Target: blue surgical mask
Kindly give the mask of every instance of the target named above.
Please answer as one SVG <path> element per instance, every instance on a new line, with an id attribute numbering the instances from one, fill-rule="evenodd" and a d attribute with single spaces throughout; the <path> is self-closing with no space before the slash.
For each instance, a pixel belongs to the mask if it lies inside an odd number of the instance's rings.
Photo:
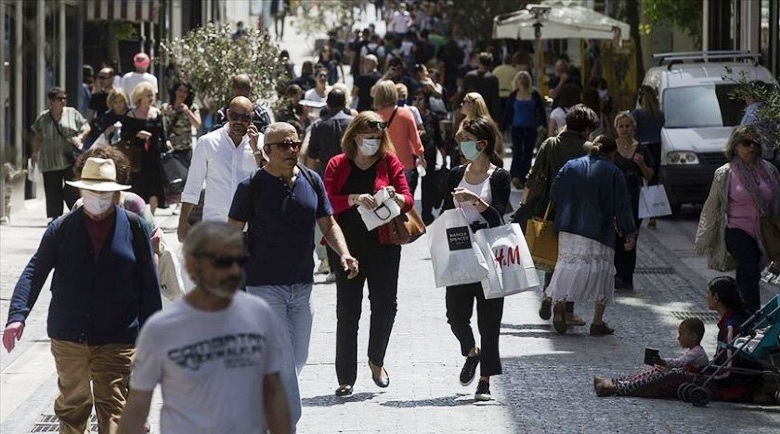
<path id="1" fill-rule="evenodd" d="M 380 147 L 381 141 L 380 139 L 367 138 L 363 138 L 358 144 L 358 148 L 361 154 L 367 157 L 375 155 Z"/>
<path id="2" fill-rule="evenodd" d="M 471 140 L 467 140 L 469 141 L 464 141 L 460 142 L 460 147 L 461 151 L 466 159 L 470 161 L 473 161 L 477 159 L 481 153 L 481 151 L 477 149 L 477 141 Z"/>

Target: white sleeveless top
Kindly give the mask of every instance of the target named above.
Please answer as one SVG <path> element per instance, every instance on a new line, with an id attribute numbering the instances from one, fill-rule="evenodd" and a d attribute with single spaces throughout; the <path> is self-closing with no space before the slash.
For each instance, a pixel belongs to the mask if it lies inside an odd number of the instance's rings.
<path id="1" fill-rule="evenodd" d="M 484 201 L 489 204 L 492 202 L 492 193 L 490 185 L 490 178 L 495 168 L 493 166 L 488 172 L 489 176 L 482 182 L 478 184 L 471 184 L 466 181 L 465 174 L 458 186 L 476 194 Z M 455 206 L 459 207 L 463 210 L 467 220 L 470 224 L 475 222 L 483 224 L 487 224 L 488 222 L 471 202 L 459 202 L 455 201 Z"/>

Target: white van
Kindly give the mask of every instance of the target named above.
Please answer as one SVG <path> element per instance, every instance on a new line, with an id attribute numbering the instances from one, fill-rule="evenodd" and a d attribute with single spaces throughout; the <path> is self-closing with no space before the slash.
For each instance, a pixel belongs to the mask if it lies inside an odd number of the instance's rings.
<path id="1" fill-rule="evenodd" d="M 701 204 L 706 200 L 715 170 L 727 161 L 723 151 L 734 126 L 739 125 L 745 108 L 744 101 L 731 99 L 729 93 L 739 85 L 734 81 L 740 79 L 744 70 L 748 81 L 759 80 L 776 85 L 775 79 L 767 69 L 755 63 L 758 55 L 742 52 L 719 52 L 666 53 L 654 55 L 662 66 L 650 68 L 644 76 L 643 83 L 656 89 L 660 99 L 660 106 L 665 116 L 666 122 L 662 132 L 662 146 L 659 178 L 665 187 L 673 212 L 677 215 L 682 204 Z M 682 63 L 686 61 L 699 63 Z"/>

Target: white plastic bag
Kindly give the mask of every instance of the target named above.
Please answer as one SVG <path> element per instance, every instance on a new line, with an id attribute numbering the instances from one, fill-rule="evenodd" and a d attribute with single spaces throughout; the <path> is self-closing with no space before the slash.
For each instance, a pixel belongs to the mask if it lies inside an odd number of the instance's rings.
<path id="1" fill-rule="evenodd" d="M 386 189 L 382 188 L 374 194 L 374 199 L 378 206 L 373 210 L 368 209 L 362 205 L 358 206 L 358 211 L 361 216 L 364 223 L 369 231 L 388 223 L 395 217 L 400 215 L 400 206 L 389 195 Z"/>
<path id="2" fill-rule="evenodd" d="M 27 177 L 30 182 L 42 185 L 43 179 L 42 173 L 39 168 L 38 164 L 32 164 L 32 160 L 28 158 L 27 168 L 28 166 Z"/>
<path id="3" fill-rule="evenodd" d="M 479 282 L 488 276 L 488 266 L 483 255 L 477 245 L 470 227 L 461 209 L 455 208 L 444 212 L 427 228 L 430 252 L 434 270 L 436 287 L 452 286 Z"/>
<path id="4" fill-rule="evenodd" d="M 183 277 L 181 263 L 164 237 L 160 237 L 160 254 L 158 266 L 158 270 L 161 289 L 161 294 L 165 300 L 173 301 L 179 298 L 186 292 Z"/>
<path id="5" fill-rule="evenodd" d="M 486 299 L 499 298 L 529 290 L 540 285 L 539 279 L 526 241 L 519 224 L 511 224 L 498 227 L 479 230 L 474 234 L 477 244 L 486 260 L 489 272 L 487 277 L 481 281 L 484 293 Z"/>
<path id="6" fill-rule="evenodd" d="M 92 144 L 89 149 L 97 149 L 103 147 L 109 146 L 109 143 L 105 133 L 101 133 L 98 137 Z"/>
<path id="7" fill-rule="evenodd" d="M 639 219 L 664 216 L 673 214 L 670 205 L 664 186 L 659 184 L 660 185 L 646 186 L 641 187 L 639 199 L 638 214 Z"/>

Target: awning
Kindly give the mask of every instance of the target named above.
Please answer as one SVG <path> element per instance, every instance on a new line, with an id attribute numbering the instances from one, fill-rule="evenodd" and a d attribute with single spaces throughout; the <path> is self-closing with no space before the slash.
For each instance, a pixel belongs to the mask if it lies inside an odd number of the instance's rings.
<path id="1" fill-rule="evenodd" d="M 543 5 L 551 7 L 545 19 L 541 20 L 541 39 L 630 39 L 630 25 L 604 15 L 582 6 L 557 4 L 557 2 L 543 2 Z M 493 38 L 503 38 L 529 40 L 535 40 L 535 30 L 534 25 L 537 21 L 533 14 L 526 8 L 512 13 L 496 16 L 494 19 Z"/>
<path id="2" fill-rule="evenodd" d="M 112 20 L 136 22 L 152 22 L 156 21 L 160 4 L 159 0 L 87 0 L 87 20 Z"/>

